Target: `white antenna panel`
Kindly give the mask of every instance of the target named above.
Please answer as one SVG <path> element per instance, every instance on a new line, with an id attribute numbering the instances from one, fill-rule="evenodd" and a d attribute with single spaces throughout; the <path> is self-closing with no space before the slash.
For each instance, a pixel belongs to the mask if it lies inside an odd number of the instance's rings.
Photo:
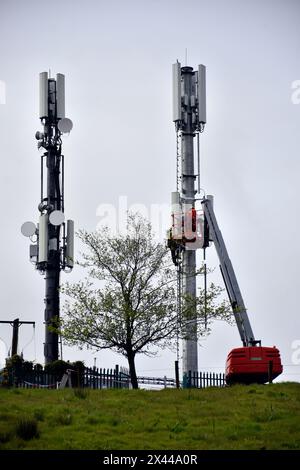
<path id="1" fill-rule="evenodd" d="M 39 263 L 43 262 L 47 262 L 48 258 L 48 216 L 49 215 L 45 214 L 39 217 L 39 224 L 38 253 L 38 261 Z"/>
<path id="2" fill-rule="evenodd" d="M 56 87 L 57 107 L 57 117 L 58 119 L 65 118 L 65 76 L 62 74 L 58 73 L 56 76 Z"/>
<path id="3" fill-rule="evenodd" d="M 67 229 L 66 250 L 66 263 L 67 267 L 72 268 L 73 268 L 74 264 L 74 221 L 72 220 L 67 220 Z"/>
<path id="4" fill-rule="evenodd" d="M 206 68 L 204 65 L 200 64 L 198 67 L 198 119 L 199 123 L 205 124 L 206 122 Z"/>
<path id="5" fill-rule="evenodd" d="M 48 74 L 47 72 L 43 72 L 39 74 L 39 92 L 40 96 L 39 107 L 39 117 L 42 118 L 48 117 Z"/>
<path id="6" fill-rule="evenodd" d="M 172 66 L 173 68 L 173 120 L 174 122 L 180 120 L 181 120 L 181 65 L 178 61 Z"/>

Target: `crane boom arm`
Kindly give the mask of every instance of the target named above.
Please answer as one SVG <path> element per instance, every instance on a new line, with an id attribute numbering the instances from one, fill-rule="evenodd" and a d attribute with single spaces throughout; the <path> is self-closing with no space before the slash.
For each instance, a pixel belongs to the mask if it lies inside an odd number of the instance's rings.
<path id="1" fill-rule="evenodd" d="M 213 208 L 212 200 L 208 197 L 202 201 L 202 205 L 205 218 L 205 223 L 207 223 L 209 234 L 209 240 L 213 240 L 218 256 L 222 275 L 232 308 L 241 339 L 244 346 L 253 346 L 260 342 L 255 339 L 246 309 L 238 283 L 232 264 L 230 260 L 222 234 L 219 228 Z"/>

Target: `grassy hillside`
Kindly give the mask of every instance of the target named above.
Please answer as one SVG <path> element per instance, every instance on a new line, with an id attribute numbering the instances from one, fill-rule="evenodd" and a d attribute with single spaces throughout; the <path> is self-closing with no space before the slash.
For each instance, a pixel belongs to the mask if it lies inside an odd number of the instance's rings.
<path id="1" fill-rule="evenodd" d="M 71 390 L 40 390 L 0 389 L 0 449 L 176 449 L 180 450 L 191 449 L 300 449 L 300 383 L 280 383 L 266 386 L 238 386 L 222 389 L 211 388 L 204 390 L 164 390 L 160 391 L 128 390 L 75 391 Z"/>

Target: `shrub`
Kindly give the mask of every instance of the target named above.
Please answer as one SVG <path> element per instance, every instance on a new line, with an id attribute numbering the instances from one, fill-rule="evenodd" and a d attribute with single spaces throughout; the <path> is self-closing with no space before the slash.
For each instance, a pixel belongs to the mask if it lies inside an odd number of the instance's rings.
<path id="1" fill-rule="evenodd" d="M 24 361 L 22 365 L 22 369 L 25 374 L 28 373 L 32 372 L 33 368 L 33 363 L 29 361 Z"/>
<path id="2" fill-rule="evenodd" d="M 0 375 L 0 386 L 5 387 L 9 387 L 10 383 L 9 372 L 7 368 L 5 368 L 1 370 Z"/>
<path id="3" fill-rule="evenodd" d="M 6 367 L 8 368 L 17 367 L 21 367 L 23 363 L 24 362 L 22 357 L 18 355 L 15 355 L 6 359 Z"/>
<path id="4" fill-rule="evenodd" d="M 48 373 L 53 375 L 62 376 L 66 371 L 66 370 L 71 368 L 71 364 L 68 362 L 61 360 L 57 360 L 47 364 L 46 363 L 44 370 Z"/>
<path id="5" fill-rule="evenodd" d="M 15 429 L 16 433 L 17 436 L 24 440 L 30 440 L 34 438 L 38 438 L 39 436 L 38 424 L 36 420 L 37 419 L 29 418 L 21 418 L 18 422 Z"/>

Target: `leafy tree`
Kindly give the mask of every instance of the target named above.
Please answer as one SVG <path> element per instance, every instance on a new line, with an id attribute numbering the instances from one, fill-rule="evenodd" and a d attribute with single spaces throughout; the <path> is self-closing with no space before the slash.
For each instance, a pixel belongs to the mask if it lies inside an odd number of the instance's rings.
<path id="1" fill-rule="evenodd" d="M 87 270 L 86 280 L 71 284 L 67 283 L 61 288 L 67 297 L 64 307 L 65 314 L 61 320 L 60 331 L 67 344 L 99 350 L 110 349 L 122 354 L 128 359 L 132 388 L 138 388 L 135 360 L 136 355 L 141 353 L 154 355 L 153 346 L 164 347 L 171 346 L 178 331 L 178 319 L 176 305 L 176 274 L 171 263 L 168 249 L 162 244 L 155 241 L 150 223 L 137 214 L 128 214 L 127 233 L 123 235 L 113 235 L 107 227 L 92 234 L 82 230 L 77 234 L 88 250 L 82 254 L 82 259 L 78 264 Z M 220 292 L 215 286 L 211 286 L 208 291 L 206 312 L 209 318 L 227 318 L 229 312 L 226 304 L 214 305 Z M 201 294 L 196 302 L 200 317 L 204 315 L 200 312 Z M 204 322 L 199 321 L 199 328 L 202 334 L 205 329 Z"/>

